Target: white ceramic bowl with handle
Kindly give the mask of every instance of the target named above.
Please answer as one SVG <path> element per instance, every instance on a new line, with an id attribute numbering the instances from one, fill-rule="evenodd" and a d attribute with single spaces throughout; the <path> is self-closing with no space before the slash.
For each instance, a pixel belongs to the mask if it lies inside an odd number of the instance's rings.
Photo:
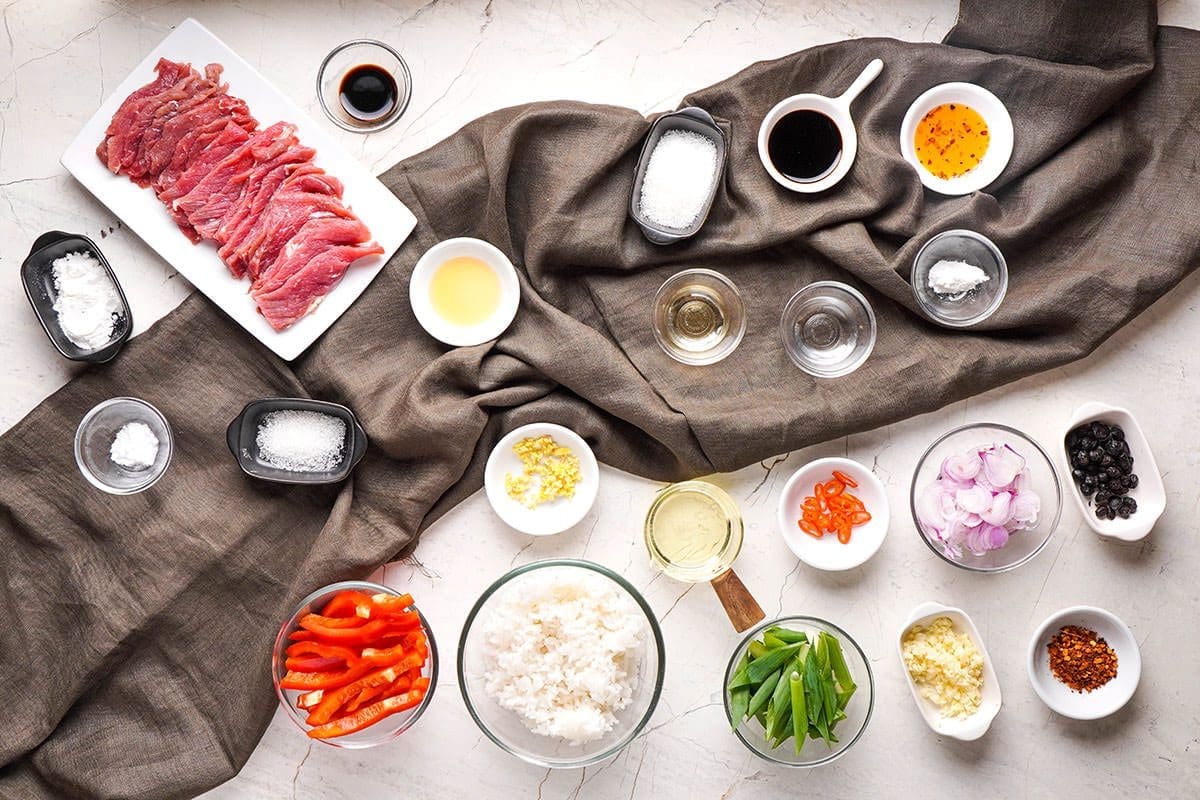
<path id="1" fill-rule="evenodd" d="M 926 724 L 937 734 L 965 741 L 972 741 L 981 737 L 988 731 L 1002 704 L 1001 690 L 992 662 L 980 634 L 968 614 L 960 608 L 943 605 L 932 601 L 927 601 L 914 608 L 899 630 L 897 644 L 901 667 L 915 702 Z M 917 625 L 926 625 L 943 616 L 951 620 L 955 630 L 968 635 L 983 658 L 983 678 L 981 705 L 972 715 L 961 718 L 943 716 L 936 704 L 922 696 L 905 664 L 903 654 L 903 639 L 910 629 Z"/>
<path id="2" fill-rule="evenodd" d="M 937 193 L 954 196 L 968 194 L 985 188 L 997 179 L 1008 164 L 1012 154 L 1014 142 L 1014 131 L 1012 119 L 1002 101 L 991 92 L 978 85 L 962 82 L 952 82 L 934 86 L 919 96 L 910 106 L 903 119 L 900 132 L 900 148 L 902 156 L 916 170 L 923 185 Z M 988 127 L 989 141 L 988 148 L 979 164 L 963 175 L 948 179 L 938 177 L 927 169 L 916 155 L 915 138 L 917 128 L 922 119 L 937 106 L 956 103 L 968 106 L 980 114 Z"/>
<path id="3" fill-rule="evenodd" d="M 797 94 L 781 100 L 765 116 L 760 126 L 757 139 L 757 149 L 764 168 L 773 180 L 784 188 L 800 193 L 818 193 L 833 187 L 849 173 L 857 153 L 857 133 L 850 109 L 851 104 L 878 76 L 883 68 L 883 61 L 877 58 L 869 62 L 860 74 L 843 94 L 833 97 L 812 93 Z M 768 143 L 775 126 L 784 116 L 796 111 L 815 111 L 829 118 L 838 129 L 841 140 L 841 154 L 831 171 L 818 179 L 810 181 L 793 180 L 778 170 L 770 157 Z"/>
<path id="4" fill-rule="evenodd" d="M 1094 720 L 1110 715 L 1124 706 L 1132 697 L 1140 680 L 1141 666 L 1140 649 L 1129 627 L 1112 613 L 1097 607 L 1081 605 L 1065 608 L 1049 616 L 1034 633 L 1029 644 L 1027 667 L 1030 680 L 1036 693 L 1050 709 L 1063 716 L 1080 720 Z M 1074 692 L 1054 677 L 1049 666 L 1048 643 L 1061 628 L 1070 624 L 1089 629 L 1104 639 L 1117 655 L 1117 675 L 1106 684 L 1091 692 Z"/>
<path id="5" fill-rule="evenodd" d="M 799 559 L 809 566 L 828 571 L 843 571 L 862 565 L 878 551 L 886 536 L 891 521 L 886 491 L 877 477 L 864 465 L 846 458 L 831 457 L 815 460 L 800 468 L 789 478 L 782 491 L 778 507 L 778 526 L 786 544 Z M 832 480 L 834 470 L 841 472 L 859 485 L 846 490 L 861 499 L 872 520 L 852 528 L 849 544 L 842 544 L 835 534 L 827 533 L 819 539 L 801 530 L 799 526 L 804 498 L 812 494 L 814 485 Z"/>
<path id="6" fill-rule="evenodd" d="M 1141 540 L 1148 535 L 1165 509 L 1166 496 L 1163 481 L 1146 437 L 1132 414 L 1124 408 L 1093 401 L 1078 407 L 1063 430 L 1058 449 L 1058 455 L 1065 467 L 1071 495 L 1086 524 L 1102 537 L 1131 542 Z M 1137 510 L 1127 519 L 1116 518 L 1111 520 L 1098 518 L 1090 500 L 1084 497 L 1071 474 L 1072 467 L 1065 442 L 1065 436 L 1076 427 L 1097 420 L 1109 425 L 1119 425 L 1123 430 L 1133 458 L 1133 471 L 1138 477 L 1138 485 L 1126 493 L 1137 502 Z"/>

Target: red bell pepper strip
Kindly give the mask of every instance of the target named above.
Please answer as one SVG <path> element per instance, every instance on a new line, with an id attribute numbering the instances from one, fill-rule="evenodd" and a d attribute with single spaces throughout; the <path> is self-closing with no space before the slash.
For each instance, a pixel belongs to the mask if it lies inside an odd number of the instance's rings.
<path id="1" fill-rule="evenodd" d="M 377 643 L 385 635 L 392 632 L 405 633 L 420 626 L 420 620 L 416 614 L 412 613 L 411 617 L 401 616 L 369 621 L 357 627 L 329 627 L 324 622 L 325 618 L 312 615 L 301 619 L 300 623 L 304 628 L 314 633 L 318 640 L 325 643 L 346 646 L 365 646 Z"/>
<path id="2" fill-rule="evenodd" d="M 362 627 L 368 620 L 357 616 L 329 617 L 315 614 L 308 614 L 301 618 L 299 623 L 302 628 L 313 630 L 312 625 L 318 625 L 325 628 L 336 628 L 341 629 Z"/>
<path id="3" fill-rule="evenodd" d="M 287 658 L 285 662 L 286 669 L 290 671 L 311 673 L 316 672 L 329 671 L 347 667 L 344 659 L 311 655 L 312 656 L 296 656 Z"/>
<path id="4" fill-rule="evenodd" d="M 325 644 L 315 641 L 302 641 L 290 645 L 286 650 L 287 656 L 292 657 L 307 655 L 338 659 L 343 660 L 348 666 L 357 663 L 360 655 L 350 648 Z"/>
<path id="5" fill-rule="evenodd" d="M 310 641 L 316 638 L 310 631 L 299 629 L 289 634 L 288 639 L 293 642 Z"/>
<path id="6" fill-rule="evenodd" d="M 309 730 L 307 734 L 310 738 L 323 739 L 332 738 L 352 733 L 379 722 L 383 718 L 418 705 L 425 696 L 425 692 L 418 690 L 411 690 L 402 694 L 387 698 L 350 714 Z"/>
<path id="7" fill-rule="evenodd" d="M 336 689 L 353 682 L 378 667 L 371 664 L 361 664 L 341 671 L 319 672 L 308 673 L 292 671 L 288 671 L 280 682 L 280 688 L 302 691 L 309 691 L 317 689 Z"/>
<path id="8" fill-rule="evenodd" d="M 320 726 L 332 720 L 341 708 L 365 690 L 389 687 L 403 672 L 393 667 L 386 667 L 372 672 L 352 683 L 326 693 L 320 702 L 308 715 L 307 721 L 310 726 Z"/>
<path id="9" fill-rule="evenodd" d="M 322 615 L 328 617 L 343 617 L 362 616 L 359 611 L 360 606 L 369 609 L 370 599 L 369 595 L 357 590 L 345 590 L 334 596 L 321 611 Z"/>
<path id="10" fill-rule="evenodd" d="M 415 602 L 410 594 L 395 595 L 376 593 L 369 598 L 372 611 L 382 615 L 397 614 L 405 611 Z M 374 612 L 371 616 L 377 616 Z"/>

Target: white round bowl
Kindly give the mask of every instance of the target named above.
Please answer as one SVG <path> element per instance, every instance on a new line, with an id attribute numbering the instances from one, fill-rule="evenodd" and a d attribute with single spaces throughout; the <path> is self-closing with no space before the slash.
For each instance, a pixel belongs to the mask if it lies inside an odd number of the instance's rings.
<path id="1" fill-rule="evenodd" d="M 1081 720 L 1094 720 L 1110 715 L 1124 706 L 1133 695 L 1140 679 L 1141 661 L 1138 645 L 1128 626 L 1110 612 L 1094 606 L 1072 606 L 1054 613 L 1039 626 L 1030 640 L 1027 663 L 1027 669 L 1034 690 L 1050 709 L 1063 716 Z M 1075 625 L 1090 629 L 1106 640 L 1118 657 L 1117 675 L 1105 685 L 1091 692 L 1074 692 L 1055 678 L 1050 670 L 1047 646 L 1057 632 L 1066 625 Z"/>
<path id="2" fill-rule="evenodd" d="M 789 478 L 782 491 L 778 508 L 778 524 L 785 543 L 802 562 L 815 568 L 828 571 L 843 571 L 859 566 L 872 557 L 880 548 L 888 531 L 890 516 L 888 501 L 883 485 L 868 468 L 850 459 L 831 457 L 816 460 L 800 468 Z M 858 487 L 849 490 L 863 502 L 872 517 L 867 523 L 853 528 L 849 544 L 841 544 L 835 534 L 827 534 L 818 539 L 802 531 L 798 525 L 804 498 L 810 496 L 816 483 L 831 480 L 833 470 L 842 472 L 858 483 Z"/>
<path id="3" fill-rule="evenodd" d="M 923 185 L 935 192 L 946 195 L 962 195 L 983 189 L 996 180 L 1008 164 L 1013 150 L 1014 136 L 1012 119 L 1003 103 L 987 89 L 971 83 L 953 82 L 934 86 L 922 94 L 911 104 L 902 121 L 900 132 L 900 149 L 902 155 L 916 170 Z M 934 108 L 947 103 L 959 103 L 971 107 L 983 117 L 988 126 L 989 146 L 982 160 L 975 168 L 963 175 L 952 179 L 939 178 L 928 171 L 916 156 L 914 138 L 918 123 Z"/>
<path id="4" fill-rule="evenodd" d="M 419 323 L 434 338 L 448 345 L 457 347 L 478 345 L 499 337 L 514 320 L 519 304 L 520 288 L 515 268 L 504 253 L 488 242 L 474 238 L 460 237 L 439 242 L 424 253 L 415 266 L 410 280 L 409 291 L 410 304 Z M 496 311 L 483 323 L 466 327 L 453 324 L 441 317 L 434 309 L 429 296 L 430 284 L 436 269 L 448 260 L 456 257 L 472 257 L 481 260 L 494 270 L 500 280 L 501 296 Z"/>
<path id="5" fill-rule="evenodd" d="M 485 493 L 495 513 L 509 526 L 529 535 L 542 536 L 560 533 L 579 523 L 592 507 L 598 494 L 599 470 L 594 454 L 584 439 L 565 427 L 550 423 L 534 423 L 517 428 L 503 437 L 492 450 L 485 467 Z M 576 488 L 574 496 L 550 501 L 531 509 L 508 495 L 505 485 L 505 474 L 521 474 L 523 467 L 520 460 L 513 451 L 513 446 L 523 438 L 550 435 L 558 444 L 568 447 L 579 460 L 582 479 Z"/>

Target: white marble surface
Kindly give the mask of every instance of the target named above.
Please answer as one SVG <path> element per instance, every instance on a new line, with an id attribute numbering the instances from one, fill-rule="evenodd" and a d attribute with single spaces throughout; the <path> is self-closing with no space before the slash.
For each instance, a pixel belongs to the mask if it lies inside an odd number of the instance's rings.
<path id="1" fill-rule="evenodd" d="M 444 656 L 441 682 L 428 716 L 401 741 L 372 751 L 346 752 L 310 743 L 280 714 L 240 775 L 208 798 L 703 798 L 936 796 L 964 793 L 1004 797 L 1189 796 L 1200 783 L 1200 697 L 1194 670 L 1200 658 L 1196 479 L 1200 433 L 1193 378 L 1200 370 L 1200 318 L 1193 312 L 1200 279 L 1192 278 L 1081 363 L 1026 380 L 904 423 L 821 445 L 733 474 L 713 477 L 743 505 L 748 537 L 736 569 L 769 613 L 802 611 L 833 619 L 852 633 L 870 656 L 877 687 L 876 714 L 863 740 L 841 760 L 821 770 L 798 774 L 760 762 L 730 736 L 718 702 L 721 674 L 736 639 L 711 591 L 656 578 L 641 550 L 639 521 L 657 485 L 604 468 L 598 505 L 579 527 L 557 537 L 533 541 L 502 526 L 477 494 L 426 533 L 410 562 L 389 565 L 383 577 L 416 593 L 433 625 Z M 140 332 L 184 297 L 189 287 L 67 176 L 57 162 L 60 153 L 112 86 L 179 20 L 194 15 L 314 115 L 313 76 L 322 54 L 342 39 L 380 37 L 402 50 L 414 72 L 415 92 L 407 116 L 390 131 L 366 137 L 338 133 L 377 172 L 451 133 L 464 122 L 491 109 L 530 99 L 568 98 L 627 105 L 645 112 L 672 107 L 687 90 L 711 83 L 753 62 L 822 42 L 870 34 L 936 41 L 954 22 L 953 0 L 912 0 L 908 3 L 661 0 L 517 2 L 505 0 L 424 3 L 173 2 L 14 0 L 0 11 L 0 428 L 14 423 L 71 375 L 36 324 L 18 284 L 17 268 L 32 238 L 57 226 L 100 237 L 109 259 L 120 264 Z M 511 759 L 482 737 L 465 712 L 453 678 L 453 657 L 461 622 L 477 594 L 511 565 L 553 555 L 588 557 L 622 570 L 644 591 L 663 623 L 669 659 L 662 701 L 647 730 L 616 759 L 588 770 L 548 772 Z M 907 511 L 907 488 L 917 456 L 942 430 L 965 421 L 992 420 L 1012 424 L 1051 444 L 1074 406 L 1093 398 L 1126 405 L 1138 415 L 1153 445 L 1168 489 L 1168 510 L 1147 542 L 1126 547 L 1095 538 L 1070 504 L 1048 550 L 1015 573 L 993 577 L 969 575 L 938 561 L 918 539 Z M 894 647 L 895 630 L 912 605 L 931 598 L 968 608 L 986 640 L 1004 690 L 1004 706 L 989 735 L 972 745 L 938 739 L 926 729 L 908 695 Z M 1079 724 L 1053 716 L 1036 698 L 1024 674 L 1024 655 L 1031 630 L 1053 610 L 1074 603 L 1100 604 L 1126 619 L 1143 647 L 1143 683 L 1128 708 L 1106 721 Z M 886 484 L 894 514 L 889 536 L 876 558 L 846 575 L 822 574 L 797 564 L 775 531 L 775 504 L 785 476 L 812 457 L 843 453 L 871 465 Z M 1162 5 L 1162 21 L 1200 28 L 1200 0 Z"/>

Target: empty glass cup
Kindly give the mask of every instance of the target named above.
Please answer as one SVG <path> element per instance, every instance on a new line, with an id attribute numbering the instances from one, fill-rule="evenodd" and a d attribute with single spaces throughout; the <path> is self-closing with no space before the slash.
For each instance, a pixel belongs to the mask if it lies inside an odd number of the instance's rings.
<path id="1" fill-rule="evenodd" d="M 869 356 L 875 344 L 877 330 L 873 310 L 864 296 L 851 286 L 835 281 L 819 281 L 805 287 L 792 296 L 783 309 L 781 331 L 785 350 L 796 365 L 814 377 L 831 378 L 847 375 L 859 367 Z"/>

